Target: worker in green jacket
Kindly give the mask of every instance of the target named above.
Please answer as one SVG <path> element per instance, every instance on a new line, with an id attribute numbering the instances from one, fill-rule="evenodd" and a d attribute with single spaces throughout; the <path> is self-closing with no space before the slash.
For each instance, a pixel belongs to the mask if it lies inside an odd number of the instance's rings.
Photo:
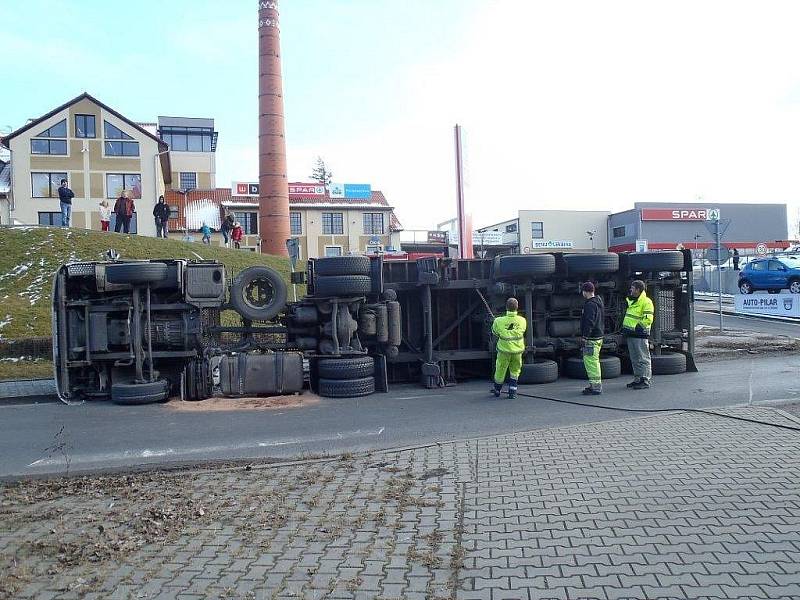
<path id="1" fill-rule="evenodd" d="M 647 296 L 645 283 L 640 280 L 634 280 L 631 284 L 627 301 L 627 310 L 624 317 L 622 329 L 627 339 L 627 345 L 635 379 L 626 387 L 638 390 L 650 388 L 652 373 L 649 345 L 649 337 L 654 318 L 654 305 L 651 299 Z"/>
<path id="2" fill-rule="evenodd" d="M 498 338 L 496 347 L 497 351 L 496 366 L 494 378 L 494 386 L 491 391 L 495 397 L 499 397 L 508 371 L 510 376 L 509 381 L 508 395 L 509 399 L 515 398 L 517 390 L 517 381 L 522 368 L 522 356 L 525 349 L 524 336 L 527 326 L 526 319 L 518 314 L 518 300 L 512 297 L 506 301 L 506 312 L 504 316 L 496 317 L 493 322 L 492 333 Z"/>

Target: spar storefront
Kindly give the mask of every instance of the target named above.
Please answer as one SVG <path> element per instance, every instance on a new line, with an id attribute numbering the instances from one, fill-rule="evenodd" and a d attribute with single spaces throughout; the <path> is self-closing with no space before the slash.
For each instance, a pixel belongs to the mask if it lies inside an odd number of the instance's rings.
<path id="1" fill-rule="evenodd" d="M 608 221 L 609 251 L 636 251 L 636 240 L 646 240 L 648 249 L 675 249 L 678 243 L 689 249 L 704 250 L 715 245 L 714 237 L 704 225 L 711 209 L 718 209 L 723 220 L 730 220 L 730 224 L 722 240 L 725 246 L 738 249 L 742 253 L 752 254 L 758 244 L 765 244 L 770 251 L 783 250 L 790 246 L 788 235 L 787 208 L 785 204 L 653 203 L 636 203 L 634 209 L 610 215 Z"/>

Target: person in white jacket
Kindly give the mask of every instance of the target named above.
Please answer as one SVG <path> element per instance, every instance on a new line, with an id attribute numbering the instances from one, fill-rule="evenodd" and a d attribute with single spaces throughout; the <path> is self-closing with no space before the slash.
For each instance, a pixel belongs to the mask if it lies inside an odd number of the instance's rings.
<path id="1" fill-rule="evenodd" d="M 110 222 L 110 218 L 112 210 L 107 200 L 102 200 L 99 204 L 100 219 L 101 227 L 101 231 L 109 231 Z"/>

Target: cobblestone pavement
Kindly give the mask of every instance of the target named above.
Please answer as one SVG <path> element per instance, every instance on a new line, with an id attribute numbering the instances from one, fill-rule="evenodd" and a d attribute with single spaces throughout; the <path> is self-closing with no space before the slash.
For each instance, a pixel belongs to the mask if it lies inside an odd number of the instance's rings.
<path id="1" fill-rule="evenodd" d="M 469 599 L 620 598 L 800 598 L 800 433 L 713 416 L 674 414 L 501 436 L 301 464 L 152 473 L 20 483 L 0 488 L 0 598 L 338 598 Z M 757 408 L 727 412 L 791 426 L 797 425 L 772 408 Z"/>

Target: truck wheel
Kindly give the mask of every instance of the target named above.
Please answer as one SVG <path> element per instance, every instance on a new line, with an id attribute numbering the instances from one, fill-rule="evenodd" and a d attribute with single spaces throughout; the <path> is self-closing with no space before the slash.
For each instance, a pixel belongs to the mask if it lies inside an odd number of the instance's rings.
<path id="1" fill-rule="evenodd" d="M 347 380 L 329 379 L 320 378 L 318 392 L 320 396 L 336 398 L 342 398 L 357 397 L 369 395 L 375 392 L 375 382 L 374 377 L 367 377 Z"/>
<path id="2" fill-rule="evenodd" d="M 555 257 L 550 254 L 537 254 L 533 255 L 511 255 L 496 257 L 494 264 L 494 280 L 501 281 L 508 279 L 529 278 L 539 278 L 551 275 L 555 272 Z"/>
<path id="3" fill-rule="evenodd" d="M 615 356 L 606 356 L 600 358 L 602 380 L 620 377 L 621 373 L 621 363 L 619 358 Z M 567 377 L 575 379 L 588 379 L 583 363 L 582 357 L 568 357 L 564 362 L 564 369 L 563 374 Z"/>
<path id="4" fill-rule="evenodd" d="M 137 405 L 154 403 L 164 401 L 168 399 L 169 391 L 169 382 L 166 380 L 158 380 L 151 383 L 114 383 L 111 387 L 111 399 L 113 403 L 121 405 Z"/>
<path id="5" fill-rule="evenodd" d="M 236 312 L 246 319 L 253 320 L 270 320 L 277 316 L 285 307 L 287 294 L 286 285 L 281 275 L 273 269 L 263 266 L 257 266 L 245 269 L 234 279 L 230 292 L 230 303 Z"/>
<path id="6" fill-rule="evenodd" d="M 669 251 L 634 253 L 627 255 L 629 273 L 644 271 L 681 271 L 684 267 L 684 255 L 679 251 Z"/>
<path id="7" fill-rule="evenodd" d="M 558 366 L 555 361 L 546 359 L 536 359 L 533 363 L 523 364 L 521 373 L 518 379 L 519 383 L 524 384 L 541 384 L 555 382 L 558 378 Z"/>
<path id="8" fill-rule="evenodd" d="M 314 271 L 316 275 L 323 276 L 350 275 L 365 275 L 369 276 L 371 272 L 370 259 L 365 256 L 340 256 L 338 257 L 329 257 L 316 259 L 314 262 Z"/>
<path id="9" fill-rule="evenodd" d="M 619 256 L 615 253 L 595 253 L 593 254 L 567 254 L 563 256 L 567 269 L 567 275 L 579 274 L 610 273 L 618 272 L 619 267 Z"/>
<path id="10" fill-rule="evenodd" d="M 319 377 L 330 380 L 346 380 L 370 377 L 374 374 L 374 358 L 367 356 L 363 357 L 345 358 L 329 358 L 319 359 L 318 368 Z"/>
<path id="11" fill-rule="evenodd" d="M 357 275 L 341 275 L 337 276 L 320 276 L 316 278 L 314 285 L 314 296 L 358 296 L 370 293 L 372 286 L 371 278 L 367 276 Z"/>
<path id="12" fill-rule="evenodd" d="M 651 365 L 653 375 L 664 375 L 685 373 L 687 369 L 687 362 L 685 354 L 674 352 L 665 352 L 660 355 L 651 355 Z"/>
<path id="13" fill-rule="evenodd" d="M 125 263 L 106 265 L 106 282 L 117 284 L 143 284 L 159 282 L 165 279 L 167 274 L 167 265 L 163 263 L 153 262 L 143 262 L 139 263 Z"/>

